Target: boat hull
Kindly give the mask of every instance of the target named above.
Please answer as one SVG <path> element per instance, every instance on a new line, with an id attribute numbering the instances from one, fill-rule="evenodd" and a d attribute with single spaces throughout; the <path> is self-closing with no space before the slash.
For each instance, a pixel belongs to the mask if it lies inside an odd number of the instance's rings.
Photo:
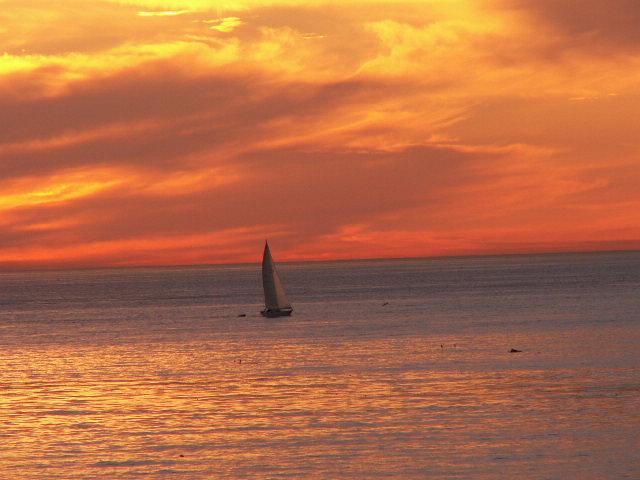
<path id="1" fill-rule="evenodd" d="M 274 318 L 286 316 L 290 316 L 293 310 L 291 309 L 265 309 L 260 312 L 262 316 L 269 318 Z"/>

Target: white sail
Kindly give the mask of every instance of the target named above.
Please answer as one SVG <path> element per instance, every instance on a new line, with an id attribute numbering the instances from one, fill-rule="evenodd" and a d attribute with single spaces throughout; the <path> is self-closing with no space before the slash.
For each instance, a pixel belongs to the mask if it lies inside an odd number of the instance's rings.
<path id="1" fill-rule="evenodd" d="M 262 274 L 265 302 L 266 310 L 275 310 L 290 309 L 291 307 L 285 293 L 268 245 L 265 241 L 265 246 L 262 265 Z"/>

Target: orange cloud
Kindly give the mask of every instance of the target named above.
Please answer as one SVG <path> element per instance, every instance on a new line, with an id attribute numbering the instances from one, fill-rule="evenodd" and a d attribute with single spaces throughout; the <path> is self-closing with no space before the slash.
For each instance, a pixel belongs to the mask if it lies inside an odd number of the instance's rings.
<path id="1" fill-rule="evenodd" d="M 380 1 L 230 1 L 226 2 L 137 0 L 88 3 L 77 0 L 63 0 L 64 8 L 52 8 L 45 2 L 8 0 L 0 14 L 0 218 L 0 264 L 8 267 L 253 261 L 263 237 L 277 235 L 282 258 L 296 259 L 431 255 L 577 249 L 636 248 L 640 233 L 639 155 L 637 61 L 630 23 L 619 19 L 638 17 L 635 2 L 618 0 L 618 11 L 601 11 L 600 2 L 556 2 L 517 0 L 388 3 Z"/>
<path id="2" fill-rule="evenodd" d="M 95 194 L 118 185 L 118 181 L 113 179 L 105 170 L 77 171 L 62 175 L 55 175 L 44 178 L 24 178 L 9 182 L 5 186 L 0 185 L 0 214 L 6 210 L 67 202 Z"/>

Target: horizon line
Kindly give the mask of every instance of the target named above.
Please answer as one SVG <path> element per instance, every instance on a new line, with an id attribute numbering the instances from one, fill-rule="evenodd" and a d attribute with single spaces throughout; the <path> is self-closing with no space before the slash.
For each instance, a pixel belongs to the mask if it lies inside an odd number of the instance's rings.
<path id="1" fill-rule="evenodd" d="M 632 253 L 640 252 L 640 248 L 625 249 L 585 250 L 559 250 L 497 253 L 479 253 L 431 255 L 424 256 L 390 257 L 337 258 L 331 259 L 283 260 L 276 261 L 277 264 L 329 263 L 346 262 L 360 262 L 388 260 L 392 261 L 441 259 L 452 258 L 472 258 L 495 257 L 526 256 L 593 254 Z M 73 266 L 66 267 L 62 266 L 23 268 L 5 268 L 0 266 L 0 274 L 51 272 L 102 270 L 147 269 L 205 268 L 210 267 L 223 267 L 259 265 L 260 261 L 253 262 L 238 262 L 167 264 L 133 264 L 129 265 Z"/>

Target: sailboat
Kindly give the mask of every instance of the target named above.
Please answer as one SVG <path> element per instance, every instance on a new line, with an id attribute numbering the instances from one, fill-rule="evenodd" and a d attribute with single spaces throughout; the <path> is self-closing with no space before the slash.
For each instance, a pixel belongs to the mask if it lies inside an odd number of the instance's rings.
<path id="1" fill-rule="evenodd" d="M 260 312 L 263 316 L 271 318 L 283 316 L 290 316 L 293 310 L 287 298 L 269 248 L 268 242 L 265 241 L 265 245 L 262 264 L 262 275 L 265 303 L 265 309 Z"/>

